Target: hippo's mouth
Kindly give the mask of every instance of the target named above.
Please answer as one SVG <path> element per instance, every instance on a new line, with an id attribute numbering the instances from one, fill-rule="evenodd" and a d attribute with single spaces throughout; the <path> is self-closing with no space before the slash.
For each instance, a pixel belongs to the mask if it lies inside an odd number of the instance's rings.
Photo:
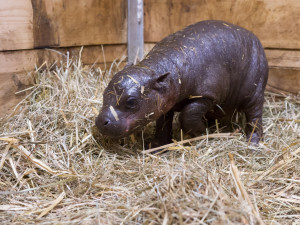
<path id="1" fill-rule="evenodd" d="M 127 137 L 131 134 L 133 133 L 140 128 L 142 127 L 140 126 L 138 126 L 130 130 L 124 130 L 126 131 L 122 134 L 120 135 L 116 135 L 102 134 L 105 136 L 115 139 L 119 139 Z M 100 132 L 102 133 L 101 130 Z"/>

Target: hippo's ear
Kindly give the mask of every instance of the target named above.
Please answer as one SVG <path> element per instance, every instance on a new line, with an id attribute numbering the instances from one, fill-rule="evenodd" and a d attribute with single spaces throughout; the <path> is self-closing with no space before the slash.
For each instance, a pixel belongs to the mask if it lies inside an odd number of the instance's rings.
<path id="1" fill-rule="evenodd" d="M 168 86 L 169 86 L 169 82 L 170 72 L 168 72 L 164 74 L 159 76 L 156 80 L 154 84 L 154 89 L 158 90 L 159 91 L 167 90 Z"/>

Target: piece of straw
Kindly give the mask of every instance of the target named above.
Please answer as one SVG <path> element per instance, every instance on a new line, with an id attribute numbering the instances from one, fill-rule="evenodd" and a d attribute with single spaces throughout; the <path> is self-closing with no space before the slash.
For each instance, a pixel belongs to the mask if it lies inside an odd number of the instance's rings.
<path id="1" fill-rule="evenodd" d="M 118 115 L 115 110 L 113 106 L 108 107 L 110 108 L 110 110 L 116 121 L 119 121 L 119 119 Z"/>

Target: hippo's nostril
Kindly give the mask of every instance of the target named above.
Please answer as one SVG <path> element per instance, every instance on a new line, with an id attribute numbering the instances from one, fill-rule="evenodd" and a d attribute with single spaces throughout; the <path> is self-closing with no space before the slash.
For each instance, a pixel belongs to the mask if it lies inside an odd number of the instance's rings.
<path id="1" fill-rule="evenodd" d="M 109 124 L 108 123 L 110 122 L 106 121 L 104 123 L 105 126 Z"/>

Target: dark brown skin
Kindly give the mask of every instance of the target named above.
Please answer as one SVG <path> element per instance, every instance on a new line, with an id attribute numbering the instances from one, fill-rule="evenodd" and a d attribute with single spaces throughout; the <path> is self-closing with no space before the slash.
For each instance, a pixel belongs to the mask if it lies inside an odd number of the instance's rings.
<path id="1" fill-rule="evenodd" d="M 174 111 L 180 112 L 180 121 L 183 131 L 194 137 L 205 133 L 206 125 L 204 118 L 210 120 L 219 119 L 225 116 L 230 118 L 234 111 L 240 111 L 245 113 L 247 123 L 245 132 L 248 140 L 256 144 L 261 140 L 263 135 L 262 118 L 262 111 L 264 99 L 264 91 L 268 76 L 268 66 L 263 47 L 257 37 L 252 33 L 242 28 L 223 21 L 204 21 L 192 25 L 167 37 L 157 44 L 142 61 L 136 65 L 128 66 L 114 76 L 104 92 L 102 109 L 96 120 L 96 124 L 102 134 L 115 138 L 121 138 L 127 136 L 137 129 L 142 127 L 151 121 L 156 120 L 155 146 L 171 143 L 172 133 L 172 123 Z"/>

